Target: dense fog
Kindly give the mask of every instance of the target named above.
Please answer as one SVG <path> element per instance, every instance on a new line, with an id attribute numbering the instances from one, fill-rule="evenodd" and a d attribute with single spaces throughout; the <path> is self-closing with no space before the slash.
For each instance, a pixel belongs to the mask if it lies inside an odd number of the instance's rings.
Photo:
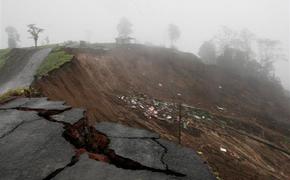
<path id="1" fill-rule="evenodd" d="M 279 76 L 284 86 L 290 89 L 290 63 L 284 60 L 289 58 L 289 1 L 285 0 L 218 0 L 200 0 L 196 1 L 186 0 L 181 1 L 175 0 L 123 0 L 121 1 L 111 0 L 27 0 L 23 1 L 19 0 L 0 0 L 0 25 L 1 35 L 0 48 L 7 48 L 7 34 L 5 28 L 9 26 L 13 26 L 19 34 L 19 47 L 26 47 L 33 46 L 33 40 L 29 38 L 27 24 L 35 24 L 45 30 L 40 34 L 39 41 L 40 45 L 48 43 L 59 43 L 70 40 L 76 41 L 83 40 L 90 42 L 114 42 L 117 35 L 117 25 L 122 17 L 126 17 L 132 25 L 132 37 L 136 38 L 137 43 L 147 44 L 161 46 L 170 47 L 170 41 L 168 35 L 168 24 L 174 24 L 179 28 L 180 34 L 180 38 L 176 40 L 175 47 L 182 51 L 191 52 L 197 55 L 201 45 L 206 41 L 210 40 L 219 33 L 221 27 L 225 26 L 237 32 L 246 29 L 260 38 L 266 38 L 279 41 L 283 52 L 284 58 L 275 62 L 276 71 L 276 75 Z"/>

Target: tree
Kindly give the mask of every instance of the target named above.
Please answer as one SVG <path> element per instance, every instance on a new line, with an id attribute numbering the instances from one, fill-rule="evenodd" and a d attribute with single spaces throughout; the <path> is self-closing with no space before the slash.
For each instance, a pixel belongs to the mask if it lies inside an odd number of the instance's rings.
<path id="1" fill-rule="evenodd" d="M 34 24 L 29 24 L 28 27 L 29 28 L 28 31 L 31 35 L 31 37 L 34 41 L 35 45 L 36 48 L 37 46 L 37 42 L 39 37 L 39 33 L 43 32 L 45 30 L 43 29 L 38 27 Z"/>
<path id="2" fill-rule="evenodd" d="M 5 28 L 5 30 L 8 36 L 8 47 L 11 48 L 16 48 L 18 45 L 19 40 L 20 42 L 20 36 L 17 31 L 13 26 L 9 26 Z"/>
<path id="3" fill-rule="evenodd" d="M 207 41 L 203 43 L 200 48 L 198 54 L 200 56 L 204 63 L 209 64 L 216 64 L 216 49 L 214 44 L 210 41 Z"/>
<path id="4" fill-rule="evenodd" d="M 246 29 L 239 31 L 235 31 L 227 27 L 222 27 L 221 31 L 218 35 L 213 38 L 213 41 L 216 45 L 218 50 L 219 56 L 217 59 L 217 64 L 230 70 L 241 75 L 267 78 L 269 80 L 275 80 L 274 67 L 274 63 L 277 61 L 285 58 L 283 53 L 279 47 L 280 43 L 279 41 L 263 38 L 257 38 L 253 33 Z"/>
<path id="5" fill-rule="evenodd" d="M 247 29 L 244 29 L 240 31 L 239 35 L 240 41 L 239 40 L 240 44 L 240 48 L 239 46 L 240 50 L 241 50 L 245 52 L 247 57 L 246 57 L 249 61 L 255 58 L 255 52 L 253 50 L 253 44 L 255 43 L 256 39 L 256 35 Z"/>
<path id="6" fill-rule="evenodd" d="M 262 67 L 262 73 L 268 77 L 274 77 L 274 62 L 283 59 L 283 54 L 280 50 L 279 48 L 280 42 L 275 40 L 267 39 L 258 39 L 257 44 L 258 42 L 259 56 L 259 61 Z"/>
<path id="7" fill-rule="evenodd" d="M 243 29 L 240 31 L 236 31 L 232 29 L 225 26 L 222 26 L 220 31 L 215 37 L 214 35 L 213 41 L 216 45 L 218 54 L 220 55 L 224 53 L 228 48 L 232 48 L 241 51 L 245 52 L 247 55 L 248 60 L 249 60 L 254 57 L 254 53 L 252 49 L 254 47 L 252 47 L 256 39 L 256 37 L 252 32 L 247 29 Z"/>
<path id="8" fill-rule="evenodd" d="M 181 34 L 179 29 L 178 26 L 177 26 L 173 24 L 169 24 L 168 31 L 171 44 L 171 47 L 174 47 L 174 42 L 175 42 L 179 39 L 180 35 Z"/>
<path id="9" fill-rule="evenodd" d="M 238 33 L 235 31 L 225 26 L 222 26 L 220 31 L 219 31 L 217 35 L 214 36 L 213 41 L 216 45 L 217 49 L 217 53 L 220 55 L 221 55 L 229 48 L 235 48 L 238 40 L 237 35 L 238 37 Z"/>
<path id="10" fill-rule="evenodd" d="M 132 30 L 132 26 L 133 26 L 129 20 L 127 18 L 123 17 L 120 21 L 118 25 L 117 26 L 118 36 L 121 37 L 125 38 L 129 37 L 129 35 L 133 32 Z"/>
<path id="11" fill-rule="evenodd" d="M 226 69 L 230 70 L 230 71 L 240 75 L 244 75 L 245 70 L 247 69 L 247 63 L 246 54 L 245 52 L 238 49 L 227 47 L 226 48 L 224 51 L 224 53 L 217 58 L 217 64 L 222 67 Z"/>
<path id="12" fill-rule="evenodd" d="M 261 67 L 257 61 L 256 56 L 257 52 L 254 51 L 257 43 L 257 39 L 254 33 L 246 29 L 238 31 L 233 30 L 225 26 L 223 26 L 218 34 L 212 40 L 215 44 L 217 48 L 217 53 L 219 57 L 217 60 L 217 64 L 241 75 L 249 76 L 253 76 L 257 77 L 261 71 Z M 248 72 L 252 70 L 254 72 Z"/>
<path id="13" fill-rule="evenodd" d="M 274 82 L 278 82 L 274 72 L 274 62 L 281 60 L 286 60 L 285 55 L 280 47 L 280 42 L 274 40 L 263 38 L 259 38 L 254 34 L 248 30 L 244 29 L 240 31 L 235 31 L 229 28 L 224 26 L 219 33 L 211 40 L 217 48 L 217 55 L 218 53 L 217 63 L 218 65 L 227 69 L 234 73 L 244 76 L 257 78 Z"/>

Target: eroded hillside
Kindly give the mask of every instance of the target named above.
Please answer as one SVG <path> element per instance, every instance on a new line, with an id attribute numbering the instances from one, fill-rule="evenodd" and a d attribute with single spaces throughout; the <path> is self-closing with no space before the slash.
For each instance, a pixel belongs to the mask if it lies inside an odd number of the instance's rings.
<path id="1" fill-rule="evenodd" d="M 182 103 L 181 114 L 186 127 L 182 128 L 181 143 L 196 150 L 208 163 L 217 176 L 226 179 L 290 179 L 290 131 L 290 101 L 283 94 L 282 90 L 274 87 L 271 83 L 250 79 L 246 79 L 224 71 L 214 66 L 207 66 L 203 64 L 194 55 L 166 49 L 133 45 L 117 47 L 107 51 L 91 49 L 67 49 L 68 52 L 74 55 L 74 59 L 57 70 L 53 71 L 50 75 L 34 82 L 34 86 L 46 96 L 54 100 L 64 100 L 73 107 L 81 107 L 87 109 L 88 120 L 92 124 L 103 121 L 119 122 L 134 127 L 140 127 L 152 130 L 169 140 L 177 141 L 178 131 L 178 125 L 176 121 L 178 114 L 178 103 Z"/>

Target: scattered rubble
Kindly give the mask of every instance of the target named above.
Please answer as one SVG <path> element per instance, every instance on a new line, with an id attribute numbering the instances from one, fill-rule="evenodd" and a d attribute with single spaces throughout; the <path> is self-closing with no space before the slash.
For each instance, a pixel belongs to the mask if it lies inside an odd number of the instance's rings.
<path id="1" fill-rule="evenodd" d="M 228 152 L 226 151 L 228 150 L 222 147 L 220 147 L 220 151 L 224 152 Z"/>
<path id="2" fill-rule="evenodd" d="M 119 96 L 118 95 L 118 99 L 119 99 L 129 107 L 142 113 L 147 119 L 151 119 L 153 118 L 171 123 L 178 123 L 179 121 L 179 104 L 177 103 L 167 102 L 151 98 L 146 95 L 142 94 L 138 94 L 140 95 L 123 96 L 125 95 Z M 202 110 L 195 107 L 184 104 L 181 104 L 181 113 L 182 117 L 181 121 L 182 125 L 183 128 L 187 129 L 190 124 L 194 121 L 199 120 L 204 120 L 211 121 L 213 117 L 208 113 L 207 112 Z"/>
<path id="3" fill-rule="evenodd" d="M 225 109 L 225 108 L 218 106 L 217 105 L 217 109 L 221 111 L 224 111 Z"/>
<path id="4" fill-rule="evenodd" d="M 203 155 L 203 152 L 199 151 L 196 152 L 200 155 Z"/>

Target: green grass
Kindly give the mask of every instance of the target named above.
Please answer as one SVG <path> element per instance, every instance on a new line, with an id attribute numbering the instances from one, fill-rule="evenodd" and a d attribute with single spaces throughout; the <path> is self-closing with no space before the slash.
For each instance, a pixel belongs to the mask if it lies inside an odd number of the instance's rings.
<path id="1" fill-rule="evenodd" d="M 53 71 L 53 70 L 57 69 L 61 66 L 67 62 L 71 61 L 73 57 L 73 55 L 66 53 L 61 47 L 57 47 L 52 50 L 52 51 L 46 58 L 42 63 L 38 69 L 36 73 L 36 76 L 39 77 L 45 76 L 49 74 L 49 72 Z"/>
<path id="2" fill-rule="evenodd" d="M 1 49 L 0 52 L 0 69 L 3 67 L 7 59 L 9 53 L 11 49 Z"/>
<path id="3" fill-rule="evenodd" d="M 55 48 L 59 47 L 59 44 L 46 44 L 48 45 L 42 45 L 37 47 L 41 49 L 44 48 Z"/>

